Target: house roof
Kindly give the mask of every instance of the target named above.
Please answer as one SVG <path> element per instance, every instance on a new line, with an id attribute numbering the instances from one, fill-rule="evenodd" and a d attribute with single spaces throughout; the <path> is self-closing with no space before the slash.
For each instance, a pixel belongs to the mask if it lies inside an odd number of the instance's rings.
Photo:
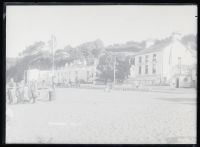
<path id="1" fill-rule="evenodd" d="M 143 50 L 137 53 L 136 55 L 139 55 L 153 52 L 162 51 L 166 46 L 167 48 L 168 44 L 169 46 L 172 41 L 170 37 L 169 39 L 156 41 L 154 44 L 155 45 L 150 46 L 150 47 Z"/>
<path id="2" fill-rule="evenodd" d="M 113 46 L 107 47 L 106 49 L 107 51 L 116 52 L 121 52 L 134 53 L 134 57 L 136 55 L 140 55 L 149 53 L 162 51 L 164 49 L 172 43 L 173 43 L 174 37 L 172 36 L 169 37 L 161 40 L 156 40 L 153 45 L 150 45 L 152 46 L 146 48 L 143 43 L 138 43 L 134 42 L 129 44 L 124 44 Z M 189 50 L 194 56 L 196 55 L 196 51 L 189 49 Z M 185 46 L 186 45 L 182 44 L 181 39 L 180 42 L 181 44 Z M 147 40 L 146 43 L 149 43 L 147 42 L 152 40 Z"/>
<path id="3" fill-rule="evenodd" d="M 107 51 L 116 52 L 138 52 L 142 50 L 143 48 L 144 47 L 139 44 L 133 43 L 135 44 L 124 44 L 126 45 L 122 44 L 124 45 L 115 46 L 107 47 L 106 49 Z"/>

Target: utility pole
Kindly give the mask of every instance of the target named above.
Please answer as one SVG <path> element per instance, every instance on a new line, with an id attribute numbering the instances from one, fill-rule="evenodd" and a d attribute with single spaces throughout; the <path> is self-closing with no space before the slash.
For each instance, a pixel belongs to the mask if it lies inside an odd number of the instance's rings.
<path id="1" fill-rule="evenodd" d="M 52 34 L 52 78 L 54 75 L 54 36 Z"/>
<path id="2" fill-rule="evenodd" d="M 53 84 L 54 72 L 55 72 L 54 65 L 55 67 L 54 62 L 54 55 L 55 41 L 55 37 L 52 33 L 51 38 L 51 43 L 50 47 L 51 45 L 52 57 L 52 79 L 51 77 L 52 81 L 52 85 Z"/>
<path id="3" fill-rule="evenodd" d="M 181 62 L 181 56 L 180 58 L 180 74 L 182 74 L 181 71 L 182 73 L 182 68 L 181 65 L 182 67 Z"/>
<path id="4" fill-rule="evenodd" d="M 116 81 L 116 73 L 115 75 L 116 71 L 116 56 L 114 56 L 114 87 L 116 82 L 115 79 Z"/>
<path id="5" fill-rule="evenodd" d="M 53 100 L 54 98 L 55 100 L 55 92 L 54 77 L 54 54 L 55 40 L 55 36 L 53 35 L 51 35 L 50 46 L 52 53 L 52 71 L 51 84 L 51 88 L 49 92 L 49 101 Z"/>

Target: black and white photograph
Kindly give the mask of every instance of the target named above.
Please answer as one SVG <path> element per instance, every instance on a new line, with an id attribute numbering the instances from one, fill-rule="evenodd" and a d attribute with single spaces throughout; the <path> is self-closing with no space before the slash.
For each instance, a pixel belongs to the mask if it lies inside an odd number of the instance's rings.
<path id="1" fill-rule="evenodd" d="M 6 128 L 5 144 L 12 144 L 197 144 L 197 131 L 197 5 L 144 5 L 104 5 L 22 5 L 6 4 L 6 108 Z"/>

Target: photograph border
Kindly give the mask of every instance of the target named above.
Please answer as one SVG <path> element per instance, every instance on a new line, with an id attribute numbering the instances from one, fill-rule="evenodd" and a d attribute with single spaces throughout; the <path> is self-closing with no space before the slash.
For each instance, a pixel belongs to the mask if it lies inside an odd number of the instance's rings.
<path id="1" fill-rule="evenodd" d="M 146 2 L 142 2 L 142 3 L 138 1 L 134 2 L 125 2 L 127 1 L 121 2 L 117 1 L 113 2 L 92 2 L 85 0 L 87 1 L 71 2 L 57 2 L 53 1 L 47 2 L 40 2 L 36 1 L 28 2 L 4 2 L 1 6 L 2 19 L 1 36 L 1 41 L 2 43 L 0 52 L 1 58 L 0 56 L 2 69 L 1 72 L 1 102 L 0 100 L 1 106 L 1 144 L 5 144 L 7 145 L 5 142 L 6 124 L 5 120 L 6 100 L 5 101 L 6 95 L 6 87 L 5 89 L 6 81 L 6 31 L 6 6 L 14 5 L 35 6 L 44 6 L 44 5 L 48 6 L 52 6 L 75 5 L 79 5 L 83 6 L 88 5 L 195 5 L 200 6 L 195 2 L 197 1 L 187 1 L 183 0 L 181 3 L 179 0 L 179 2 L 172 0 L 168 2 L 163 3 L 163 1 L 157 2 Z M 199 124 L 199 115 L 198 117 L 199 111 L 199 97 L 198 99 L 199 93 L 198 79 L 199 77 L 197 73 L 197 124 Z M 200 135 L 199 134 L 197 130 L 197 145 L 188 145 L 190 144 L 180 145 L 176 144 L 176 145 L 171 144 L 170 146 L 190 146 L 194 147 L 199 145 L 199 139 Z M 199 54 L 198 48 L 199 49 L 198 43 L 199 41 L 198 32 L 198 25 L 197 27 L 197 54 Z M 153 144 L 140 144 L 139 145 L 135 144 L 131 144 L 131 145 L 136 146 L 149 146 Z M 199 64 L 197 59 L 197 72 L 198 74 L 199 72 Z M 152 145 L 155 146 L 169 146 L 167 145 L 154 144 Z M 120 144 L 109 144 L 114 146 L 118 145 L 122 145 Z M 199 129 L 199 125 L 197 125 L 197 129 L 198 131 Z M 56 145 L 65 145 L 63 144 L 53 144 Z M 91 144 L 86 144 L 88 145 L 93 145 Z M 70 144 L 65 144 L 68 145 L 72 145 Z M 40 145 L 42 144 L 38 144 L 36 145 Z M 81 144 L 84 145 L 86 145 L 85 144 Z M 198 60 L 198 55 L 197 58 Z"/>

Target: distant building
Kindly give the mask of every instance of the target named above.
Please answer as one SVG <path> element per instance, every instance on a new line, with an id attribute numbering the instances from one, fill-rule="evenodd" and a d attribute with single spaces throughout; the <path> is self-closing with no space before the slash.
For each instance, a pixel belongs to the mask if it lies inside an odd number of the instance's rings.
<path id="1" fill-rule="evenodd" d="M 97 61 L 95 61 L 95 63 L 91 65 L 87 65 L 86 62 L 87 61 L 82 61 L 76 60 L 75 62 L 70 64 L 66 64 L 65 67 L 62 67 L 58 69 L 54 70 L 54 78 L 53 78 L 56 83 L 62 83 L 75 82 L 76 79 L 83 82 L 88 83 L 92 83 L 94 80 L 96 75 L 96 71 Z M 26 76 L 25 78 L 27 82 L 33 81 L 36 80 L 39 82 L 44 82 L 50 84 L 52 80 L 52 76 L 53 74 L 52 70 L 45 70 L 31 69 L 26 71 Z"/>
<path id="2" fill-rule="evenodd" d="M 95 64 L 91 65 L 86 65 L 86 63 L 84 62 L 77 62 L 73 64 L 66 64 L 65 67 L 61 68 L 62 69 L 55 70 L 55 78 L 57 83 L 70 82 L 68 81 L 74 82 L 77 78 L 80 81 L 87 83 L 89 83 L 93 82 L 96 71 L 96 66 Z"/>
<path id="3" fill-rule="evenodd" d="M 30 69 L 26 71 L 25 71 L 24 75 L 24 79 L 26 83 L 30 83 L 32 81 L 36 81 L 41 84 L 43 84 L 43 87 L 47 87 L 47 85 L 51 84 L 52 80 L 51 82 L 52 78 L 52 72 L 48 70 L 43 70 L 43 71 L 36 69 Z"/>
<path id="4" fill-rule="evenodd" d="M 183 45 L 180 40 L 180 34 L 174 33 L 172 38 L 165 41 L 162 41 L 155 43 L 152 42 L 148 43 L 145 49 L 132 56 L 133 64 L 131 68 L 131 74 L 130 78 L 133 82 L 142 84 L 143 85 L 170 85 L 176 87 L 191 87 L 195 81 L 194 80 L 194 76 L 192 77 L 192 71 L 195 76 L 196 68 L 196 59 L 194 55 L 195 53 Z"/>

